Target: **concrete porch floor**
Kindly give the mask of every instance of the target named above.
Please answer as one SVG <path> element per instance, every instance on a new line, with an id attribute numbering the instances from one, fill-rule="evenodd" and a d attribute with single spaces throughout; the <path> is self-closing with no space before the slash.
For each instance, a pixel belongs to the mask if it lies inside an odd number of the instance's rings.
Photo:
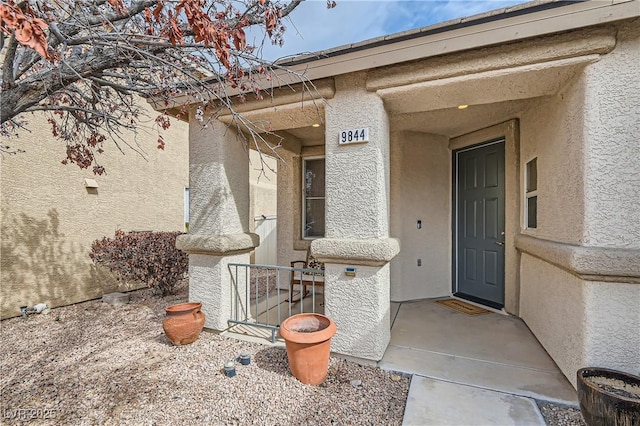
<path id="1" fill-rule="evenodd" d="M 391 304 L 391 342 L 378 366 L 384 369 L 413 374 L 404 420 L 404 424 L 545 424 L 534 399 L 544 400 L 574 406 L 578 405 L 576 392 L 521 319 L 497 313 L 470 316 L 435 303 L 435 299 Z"/>

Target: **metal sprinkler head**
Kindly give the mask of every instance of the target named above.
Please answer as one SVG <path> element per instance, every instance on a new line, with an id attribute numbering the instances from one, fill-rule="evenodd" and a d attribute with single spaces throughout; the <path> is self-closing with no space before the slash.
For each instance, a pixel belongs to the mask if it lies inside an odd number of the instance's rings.
<path id="1" fill-rule="evenodd" d="M 239 358 L 238 356 L 239 362 L 243 365 L 249 365 L 251 360 L 251 353 L 247 351 L 240 353 Z"/>
<path id="2" fill-rule="evenodd" d="M 225 376 L 230 377 L 234 377 L 236 374 L 235 366 L 235 362 L 234 360 L 230 360 L 224 364 L 224 372 Z"/>

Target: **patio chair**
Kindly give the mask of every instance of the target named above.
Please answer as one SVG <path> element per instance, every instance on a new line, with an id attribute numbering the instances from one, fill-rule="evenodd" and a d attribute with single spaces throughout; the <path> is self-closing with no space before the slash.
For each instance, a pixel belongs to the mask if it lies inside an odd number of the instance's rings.
<path id="1" fill-rule="evenodd" d="M 324 263 L 317 261 L 311 254 L 310 249 L 308 249 L 306 255 L 306 260 L 291 261 L 290 263 L 292 268 L 313 269 L 318 271 L 316 272 L 311 272 L 291 271 L 290 284 L 290 293 L 291 301 L 296 301 L 301 300 L 308 295 L 307 286 L 324 286 Z M 294 298 L 293 293 L 295 284 L 300 286 L 300 298 Z"/>

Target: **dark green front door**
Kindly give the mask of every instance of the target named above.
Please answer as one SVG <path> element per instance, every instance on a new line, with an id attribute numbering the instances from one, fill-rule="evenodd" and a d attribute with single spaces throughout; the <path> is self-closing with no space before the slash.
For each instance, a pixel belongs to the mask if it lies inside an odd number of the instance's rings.
<path id="1" fill-rule="evenodd" d="M 454 152 L 455 181 L 454 186 L 455 196 L 454 217 L 455 221 L 454 232 L 454 273 L 453 292 L 457 296 L 498 308 L 504 306 L 504 275 L 505 183 L 504 140 L 501 140 Z"/>

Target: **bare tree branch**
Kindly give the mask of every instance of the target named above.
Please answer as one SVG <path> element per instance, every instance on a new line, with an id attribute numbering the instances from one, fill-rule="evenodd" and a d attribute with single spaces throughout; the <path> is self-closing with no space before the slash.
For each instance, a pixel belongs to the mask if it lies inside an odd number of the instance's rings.
<path id="1" fill-rule="evenodd" d="M 278 138 L 236 114 L 228 89 L 233 87 L 236 100 L 242 101 L 251 93 L 258 99 L 270 95 L 278 73 L 284 68 L 261 58 L 258 49 L 246 43 L 245 29 L 251 26 L 261 26 L 267 40 L 280 45 L 285 28 L 281 21 L 300 4 L 301 0 L 100 0 L 25 0 L 18 5 L 11 0 L 0 0 L 0 29 L 2 36 L 0 55 L 3 59 L 0 104 L 0 135 L 11 136 L 23 126 L 22 114 L 35 111 L 47 113 L 53 135 L 66 143 L 66 161 L 84 168 L 93 166 L 94 173 L 103 173 L 104 169 L 96 161 L 95 154 L 102 152 L 106 143 L 113 143 L 118 150 L 130 143 L 121 137 L 122 130 L 139 129 L 144 113 L 136 96 L 159 98 L 170 109 L 176 96 L 188 96 L 204 111 L 230 111 L 246 145 L 274 156 L 280 143 L 267 142 Z M 315 91 L 314 86 L 306 81 L 303 73 L 293 73 L 305 91 Z M 155 120 L 155 126 L 163 130 L 170 125 L 168 116 L 161 114 Z M 158 147 L 164 147 L 163 137 L 159 134 Z M 136 144 L 130 144 L 133 151 L 142 152 Z"/>

